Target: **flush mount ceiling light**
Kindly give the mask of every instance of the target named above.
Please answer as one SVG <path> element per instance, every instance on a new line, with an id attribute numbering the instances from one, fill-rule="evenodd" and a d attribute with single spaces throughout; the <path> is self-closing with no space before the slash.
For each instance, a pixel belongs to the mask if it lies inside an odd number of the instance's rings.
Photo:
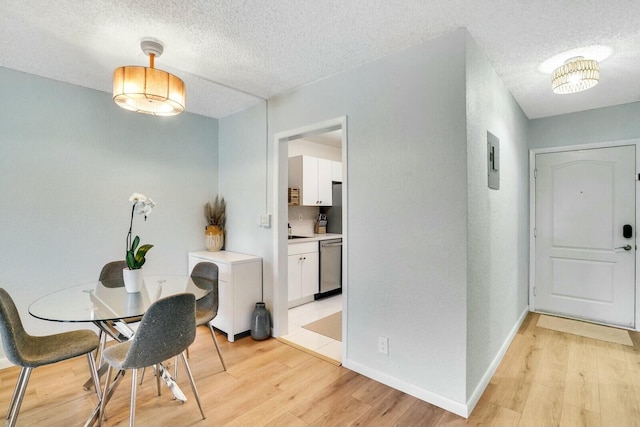
<path id="1" fill-rule="evenodd" d="M 561 94 L 567 94 L 579 92 L 593 87 L 598 83 L 600 75 L 598 61 L 586 59 L 582 57 L 575 57 L 569 59 L 562 65 L 554 70 L 552 77 L 552 88 L 554 93 Z"/>
<path id="2" fill-rule="evenodd" d="M 186 93 L 184 82 L 176 76 L 164 71 L 154 68 L 154 59 L 163 53 L 163 46 L 161 42 L 148 38 L 141 40 L 141 49 L 150 59 L 150 67 L 136 66 L 125 66 L 115 69 L 113 77 L 113 99 L 116 104 L 124 109 L 141 113 L 162 116 L 172 116 L 184 112 Z"/>

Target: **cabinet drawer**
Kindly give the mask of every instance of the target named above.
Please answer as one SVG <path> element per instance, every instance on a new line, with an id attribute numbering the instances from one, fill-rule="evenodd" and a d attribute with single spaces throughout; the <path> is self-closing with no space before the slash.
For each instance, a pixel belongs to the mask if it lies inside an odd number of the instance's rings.
<path id="1" fill-rule="evenodd" d="M 230 282 L 230 278 L 229 265 L 224 263 L 217 262 L 213 262 L 218 266 L 218 277 L 219 281 L 226 282 Z"/>
<path id="2" fill-rule="evenodd" d="M 312 252 L 318 252 L 318 241 L 308 242 L 300 243 L 288 244 L 288 255 L 293 255 Z"/>

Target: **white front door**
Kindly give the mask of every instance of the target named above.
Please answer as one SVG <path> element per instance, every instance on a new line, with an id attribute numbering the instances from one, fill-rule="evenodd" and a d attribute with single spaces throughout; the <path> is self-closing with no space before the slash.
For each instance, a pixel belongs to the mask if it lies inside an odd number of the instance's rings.
<path id="1" fill-rule="evenodd" d="M 614 147 L 539 154 L 535 155 L 535 259 L 534 310 L 602 323 L 635 328 L 635 255 L 636 249 L 635 202 L 635 146 Z M 632 237 L 624 237 L 625 224 L 632 228 Z"/>

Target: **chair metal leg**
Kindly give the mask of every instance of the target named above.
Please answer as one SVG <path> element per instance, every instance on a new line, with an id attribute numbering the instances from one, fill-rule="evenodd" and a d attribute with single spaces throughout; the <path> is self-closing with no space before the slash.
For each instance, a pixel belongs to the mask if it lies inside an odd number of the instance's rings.
<path id="1" fill-rule="evenodd" d="M 102 427 L 102 422 L 104 417 L 105 409 L 109 394 L 109 385 L 111 378 L 112 367 L 109 365 L 106 373 L 104 390 L 102 394 L 102 398 L 100 402 L 100 408 L 98 414 L 98 427 Z"/>
<path id="2" fill-rule="evenodd" d="M 11 427 L 15 426 L 16 421 L 19 410 L 23 399 L 26 388 L 31 372 L 34 369 L 30 367 L 22 367 L 19 376 L 9 407 L 9 409 L 6 417 L 9 421 L 8 426 Z"/>
<path id="3" fill-rule="evenodd" d="M 102 421 L 107 419 L 106 414 L 106 406 L 124 376 L 124 370 L 118 370 L 111 382 L 111 372 L 112 368 L 109 364 L 106 373 L 105 385 L 102 393 L 102 397 L 96 409 L 92 413 L 84 426 L 86 427 L 90 427 L 94 425 L 95 421 L 98 421 L 98 426 L 102 425 Z"/>
<path id="4" fill-rule="evenodd" d="M 21 368 L 21 370 L 15 387 L 12 396 L 7 413 L 5 418 L 8 420 L 10 418 L 11 414 L 12 411 L 16 401 L 16 398 L 18 394 L 20 386 L 24 378 L 26 368 Z"/>
<path id="5" fill-rule="evenodd" d="M 156 380 L 157 391 L 157 395 L 160 396 L 161 396 L 160 377 L 160 373 L 158 365 L 155 365 L 154 368 Z"/>
<path id="6" fill-rule="evenodd" d="M 206 419 L 200 400 L 199 395 L 192 374 L 189 364 L 188 364 L 185 352 L 182 352 L 181 355 L 190 383 L 193 392 L 200 411 L 202 416 L 202 419 Z"/>
<path id="7" fill-rule="evenodd" d="M 99 355 L 100 356 L 95 359 L 98 361 L 98 366 L 101 366 L 103 362 L 103 353 L 106 347 L 107 335 L 104 331 L 100 330 L 100 336 Z"/>
<path id="8" fill-rule="evenodd" d="M 219 346 L 214 329 L 214 328 L 209 321 L 208 325 L 213 338 L 214 343 L 221 362 L 223 367 L 223 370 L 226 371 L 226 367 L 220 350 Z"/>
<path id="9" fill-rule="evenodd" d="M 134 427 L 135 419 L 136 392 L 137 382 L 137 375 L 138 369 L 132 369 L 131 392 L 130 410 L 129 425 L 130 427 Z"/>

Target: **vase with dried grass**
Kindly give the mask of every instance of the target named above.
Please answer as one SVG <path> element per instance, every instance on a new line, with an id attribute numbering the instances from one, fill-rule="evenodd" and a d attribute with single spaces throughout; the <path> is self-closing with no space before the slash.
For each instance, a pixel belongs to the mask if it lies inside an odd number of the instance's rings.
<path id="1" fill-rule="evenodd" d="M 204 214 L 208 224 L 205 230 L 205 246 L 208 251 L 220 251 L 224 245 L 224 227 L 226 216 L 226 204 L 223 196 L 221 199 L 217 195 L 212 206 L 212 203 L 207 202 L 204 208 Z"/>

